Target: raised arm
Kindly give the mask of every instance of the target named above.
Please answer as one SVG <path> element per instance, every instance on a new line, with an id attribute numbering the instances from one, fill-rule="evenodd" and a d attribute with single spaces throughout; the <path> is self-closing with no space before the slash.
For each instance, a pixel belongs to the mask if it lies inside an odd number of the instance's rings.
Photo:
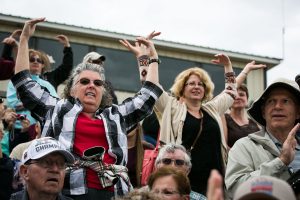
<path id="1" fill-rule="evenodd" d="M 216 58 L 212 60 L 212 63 L 220 65 L 223 65 L 224 67 L 224 72 L 225 74 L 229 72 L 233 72 L 232 64 L 228 56 L 224 54 L 216 54 L 215 57 Z"/>
<path id="2" fill-rule="evenodd" d="M 15 72 L 16 74 L 21 71 L 25 70 L 29 70 L 29 59 L 28 46 L 28 42 L 29 38 L 33 35 L 37 23 L 45 21 L 45 18 L 36 18 L 38 19 L 33 19 L 25 22 L 22 32 L 20 37 L 19 48 L 17 55 L 16 61 Z"/>
<path id="3" fill-rule="evenodd" d="M 244 68 L 240 74 L 236 77 L 237 87 L 238 87 L 244 82 L 247 77 L 248 74 L 253 70 L 262 69 L 268 67 L 264 64 L 255 64 L 255 61 L 251 61 L 253 62 L 249 62 Z"/>
<path id="4" fill-rule="evenodd" d="M 136 41 L 134 46 L 130 44 L 127 40 L 120 40 L 120 43 L 124 46 L 129 50 L 134 53 L 138 61 L 139 71 L 140 77 L 140 81 L 143 83 L 146 79 L 148 73 L 149 59 L 149 55 L 150 53 L 148 48 L 143 44 Z M 162 33 L 153 31 L 145 38 L 148 40 L 150 40 L 157 36 L 161 34 Z"/>

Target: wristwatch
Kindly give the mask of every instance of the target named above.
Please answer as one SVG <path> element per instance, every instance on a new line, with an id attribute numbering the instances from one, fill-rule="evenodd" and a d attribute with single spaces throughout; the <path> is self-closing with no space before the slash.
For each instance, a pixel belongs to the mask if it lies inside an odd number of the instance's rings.
<path id="1" fill-rule="evenodd" d="M 149 59 L 149 64 L 154 63 L 152 62 L 157 62 L 159 65 L 161 62 L 161 60 L 157 58 L 158 59 L 152 58 L 154 59 Z"/>

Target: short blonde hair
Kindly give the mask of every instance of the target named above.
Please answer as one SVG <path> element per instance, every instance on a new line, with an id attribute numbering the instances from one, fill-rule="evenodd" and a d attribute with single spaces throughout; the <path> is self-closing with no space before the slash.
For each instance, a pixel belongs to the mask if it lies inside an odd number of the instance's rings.
<path id="1" fill-rule="evenodd" d="M 179 74 L 177 76 L 170 90 L 171 90 L 172 94 L 178 99 L 183 96 L 183 94 L 186 82 L 189 78 L 191 75 L 195 75 L 199 77 L 202 82 L 204 83 L 205 87 L 205 92 L 202 102 L 206 102 L 212 99 L 213 95 L 214 87 L 214 85 L 208 73 L 204 70 L 198 67 L 194 67 L 183 71 Z"/>

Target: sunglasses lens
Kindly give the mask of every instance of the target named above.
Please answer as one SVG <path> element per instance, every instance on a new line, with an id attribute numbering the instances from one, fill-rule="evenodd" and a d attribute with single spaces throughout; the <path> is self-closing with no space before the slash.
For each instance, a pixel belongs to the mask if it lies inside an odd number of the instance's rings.
<path id="1" fill-rule="evenodd" d="M 85 78 L 81 78 L 83 79 L 80 79 L 80 83 L 83 85 L 88 85 L 90 82 L 90 80 Z"/>
<path id="2" fill-rule="evenodd" d="M 98 86 L 102 86 L 103 85 L 103 81 L 99 80 L 94 80 L 94 85 Z"/>
<path id="3" fill-rule="evenodd" d="M 176 160 L 175 161 L 176 165 L 181 166 L 185 164 L 184 160 L 180 160 L 178 159 Z"/>
<path id="4" fill-rule="evenodd" d="M 37 62 L 41 64 L 43 64 L 43 62 L 40 58 L 36 58 L 32 57 L 28 60 L 32 63 L 35 62 Z"/>
<path id="5" fill-rule="evenodd" d="M 172 160 L 168 158 L 164 158 L 166 159 L 162 159 L 162 163 L 166 165 L 167 165 L 171 164 Z"/>

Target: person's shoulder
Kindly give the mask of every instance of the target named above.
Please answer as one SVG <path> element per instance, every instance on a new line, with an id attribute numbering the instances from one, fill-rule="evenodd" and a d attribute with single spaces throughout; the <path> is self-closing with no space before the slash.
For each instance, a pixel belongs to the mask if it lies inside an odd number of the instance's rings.
<path id="1" fill-rule="evenodd" d="M 19 191 L 15 193 L 11 194 L 10 200 L 17 200 L 24 199 L 22 197 L 24 196 L 25 190 L 20 190 L 22 191 Z"/>
<path id="2" fill-rule="evenodd" d="M 67 196 L 61 194 L 58 196 L 58 200 L 73 200 L 73 199 Z"/>

